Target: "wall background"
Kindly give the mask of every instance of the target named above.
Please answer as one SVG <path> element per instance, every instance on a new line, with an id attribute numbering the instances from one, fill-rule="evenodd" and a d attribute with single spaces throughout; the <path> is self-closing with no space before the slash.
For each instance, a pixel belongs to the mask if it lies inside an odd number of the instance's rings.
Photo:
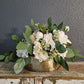
<path id="1" fill-rule="evenodd" d="M 53 20 L 53 22 L 58 24 L 63 21 L 64 22 L 64 26 L 67 25 L 69 25 L 71 30 L 70 31 L 68 34 L 69 35 L 69 39 L 71 39 L 72 43 L 73 43 L 72 48 L 75 48 L 80 50 L 81 54 L 83 54 L 84 56 L 84 0 L 0 0 L 0 54 L 2 54 L 7 51 L 12 50 L 16 49 L 15 48 L 15 43 L 11 40 L 11 36 L 12 34 L 16 34 L 20 36 L 21 38 L 22 36 L 22 34 L 25 30 L 24 26 L 27 24 L 30 24 L 30 19 L 33 18 L 37 24 L 38 22 L 43 23 L 47 23 L 47 18 L 51 16 Z M 80 60 L 84 60 L 84 59 L 80 59 Z M 78 57 L 77 59 L 79 59 Z"/>

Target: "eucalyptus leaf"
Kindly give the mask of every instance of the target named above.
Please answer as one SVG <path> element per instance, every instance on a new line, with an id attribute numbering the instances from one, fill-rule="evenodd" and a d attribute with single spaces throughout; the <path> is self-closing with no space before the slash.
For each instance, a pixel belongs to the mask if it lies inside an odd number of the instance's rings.
<path id="1" fill-rule="evenodd" d="M 19 42 L 16 47 L 16 49 L 23 50 L 27 49 L 27 43 L 23 42 Z"/>
<path id="2" fill-rule="evenodd" d="M 34 21 L 35 20 L 31 19 L 31 24 L 33 28 L 34 26 Z"/>
<path id="3" fill-rule="evenodd" d="M 9 56 L 12 52 L 13 51 L 9 51 L 4 53 L 5 56 Z"/>
<path id="4" fill-rule="evenodd" d="M 5 63 L 9 63 L 10 62 L 9 57 L 8 55 L 5 59 Z"/>
<path id="5" fill-rule="evenodd" d="M 18 57 L 17 57 L 15 52 L 12 52 L 9 56 L 9 60 L 13 62 L 15 62 L 16 61 Z"/>
<path id="6" fill-rule="evenodd" d="M 75 56 L 70 58 L 72 62 L 75 62 Z"/>
<path id="7" fill-rule="evenodd" d="M 72 49 L 72 51 L 73 51 L 75 56 L 80 56 L 78 57 L 84 58 L 84 56 L 79 53 L 80 51 L 76 49 Z"/>
<path id="8" fill-rule="evenodd" d="M 73 49 L 67 48 L 67 52 L 68 51 L 66 55 L 67 58 L 71 58 L 75 56 L 73 51 L 71 50 Z"/>
<path id="9" fill-rule="evenodd" d="M 12 37 L 12 41 L 13 40 L 17 43 L 19 43 L 20 40 L 18 36 L 16 35 L 12 35 L 11 39 Z"/>
<path id="10" fill-rule="evenodd" d="M 6 57 L 4 55 L 0 55 L 0 60 L 2 60 Z"/>
<path id="11" fill-rule="evenodd" d="M 26 30 L 24 34 L 23 32 L 23 35 L 26 41 L 28 41 L 30 44 L 32 42 L 30 38 L 30 34 L 31 35 L 33 30 L 32 29 L 30 26 L 26 25 L 25 26 Z"/>
<path id="12" fill-rule="evenodd" d="M 17 60 L 14 66 L 14 70 L 16 74 L 20 73 L 23 69 L 25 65 L 25 60 L 21 58 Z"/>

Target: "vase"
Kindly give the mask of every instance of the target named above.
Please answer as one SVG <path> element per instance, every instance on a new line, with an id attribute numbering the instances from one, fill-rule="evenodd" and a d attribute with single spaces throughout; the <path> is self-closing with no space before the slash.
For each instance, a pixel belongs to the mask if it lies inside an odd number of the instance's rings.
<path id="1" fill-rule="evenodd" d="M 39 62 L 39 60 L 32 58 L 31 57 L 31 62 L 25 66 L 26 69 L 30 71 L 41 72 L 47 72 L 57 70 L 60 68 L 60 65 L 56 63 L 55 63 L 53 59 L 50 59 L 46 61 Z"/>

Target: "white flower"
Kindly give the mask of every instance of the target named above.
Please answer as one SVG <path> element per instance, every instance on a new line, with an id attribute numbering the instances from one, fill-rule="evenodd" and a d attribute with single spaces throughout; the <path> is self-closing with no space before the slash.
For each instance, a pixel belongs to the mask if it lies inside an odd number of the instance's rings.
<path id="1" fill-rule="evenodd" d="M 26 49 L 24 50 L 16 50 L 17 54 L 18 57 L 27 58 L 28 57 L 28 53 Z"/>
<path id="2" fill-rule="evenodd" d="M 32 42 L 33 44 L 36 39 L 36 33 L 35 32 L 31 35 L 30 36 L 31 41 L 32 39 Z"/>
<path id="3" fill-rule="evenodd" d="M 53 31 L 53 35 L 54 33 L 55 35 L 59 33 L 58 32 L 55 28 Z"/>
<path id="4" fill-rule="evenodd" d="M 36 35 L 36 39 L 39 40 L 41 38 L 43 38 L 43 33 L 41 32 L 37 32 Z"/>
<path id="5" fill-rule="evenodd" d="M 52 38 L 52 34 L 50 33 L 48 34 L 44 34 L 44 39 L 46 42 L 46 43 L 51 45 L 51 52 L 55 47 L 55 43 Z"/>
<path id="6" fill-rule="evenodd" d="M 65 58 L 68 51 L 67 50 L 63 53 L 58 53 L 56 54 L 62 57 Z"/>
<path id="7" fill-rule="evenodd" d="M 38 59 L 40 63 L 41 62 L 47 60 L 49 57 L 47 53 L 48 52 L 45 52 L 42 48 L 41 44 L 39 42 L 35 41 L 34 44 L 35 44 L 33 52 L 34 56 L 35 54 L 35 59 Z"/>
<path id="8" fill-rule="evenodd" d="M 38 23 L 34 25 L 37 26 L 37 28 L 39 23 Z"/>
<path id="9" fill-rule="evenodd" d="M 64 35 L 66 34 L 62 31 L 59 31 L 59 41 L 61 44 L 65 44 L 70 43 L 71 45 L 71 41 L 69 40 L 67 35 Z"/>
<path id="10" fill-rule="evenodd" d="M 69 26 L 65 26 L 65 27 L 64 31 L 67 32 L 70 30 Z"/>

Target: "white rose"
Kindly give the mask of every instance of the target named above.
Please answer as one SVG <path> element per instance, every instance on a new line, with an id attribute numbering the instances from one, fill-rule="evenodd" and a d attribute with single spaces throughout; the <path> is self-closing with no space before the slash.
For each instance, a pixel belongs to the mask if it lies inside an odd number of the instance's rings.
<path id="1" fill-rule="evenodd" d="M 28 53 L 26 49 L 24 50 L 16 50 L 17 54 L 18 57 L 27 58 L 28 57 Z"/>
<path id="2" fill-rule="evenodd" d="M 51 52 L 55 47 L 55 43 L 52 38 L 52 34 L 50 33 L 48 34 L 44 34 L 44 39 L 46 42 L 46 43 L 51 45 Z"/>
<path id="3" fill-rule="evenodd" d="M 46 61 L 49 57 L 47 53 L 48 52 L 45 52 L 42 48 L 41 44 L 40 43 L 36 41 L 34 44 L 35 44 L 33 52 L 34 56 L 35 54 L 35 59 L 38 59 L 40 61 L 38 62 Z"/>
<path id="4" fill-rule="evenodd" d="M 67 44 L 67 42 L 71 44 L 71 41 L 69 40 L 67 35 L 64 35 L 66 34 L 62 31 L 59 31 L 59 40 L 61 44 L 64 44 L 62 43 Z"/>
<path id="5" fill-rule="evenodd" d="M 36 35 L 36 39 L 39 40 L 41 38 L 43 38 L 43 33 L 41 32 L 37 32 Z"/>

